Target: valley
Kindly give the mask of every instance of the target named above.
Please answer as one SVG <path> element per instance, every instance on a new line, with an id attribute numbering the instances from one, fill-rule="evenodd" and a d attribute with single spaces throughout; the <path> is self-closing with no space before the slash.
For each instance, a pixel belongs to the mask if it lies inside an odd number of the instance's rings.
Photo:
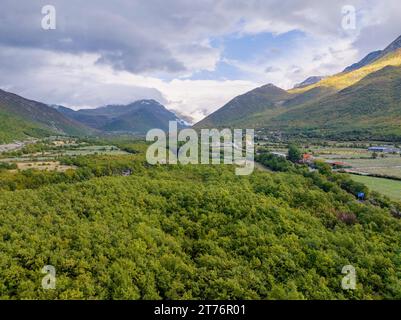
<path id="1" fill-rule="evenodd" d="M 278 131 L 292 139 L 303 138 L 348 141 L 382 140 L 396 142 L 401 141 L 401 37 L 399 37 L 378 55 L 376 60 L 368 60 L 356 67 L 351 68 L 337 74 L 321 78 L 315 77 L 311 84 L 296 87 L 289 90 L 284 90 L 272 84 L 266 85 L 255 89 L 233 99 L 225 105 L 195 125 L 197 129 L 212 127 L 232 127 L 257 128 L 267 134 L 272 131 Z"/>
<path id="2" fill-rule="evenodd" d="M 381 299 L 398 297 L 397 276 L 401 228 L 400 219 L 401 205 L 353 181 L 348 175 L 329 171 L 324 167 L 310 173 L 306 166 L 283 160 L 272 170 L 255 170 L 250 176 L 236 176 L 234 167 L 229 165 L 149 165 L 145 160 L 147 144 L 142 141 L 59 138 L 53 140 L 44 140 L 1 156 L 11 162 L 12 157 L 38 159 L 36 164 L 54 162 L 39 160 L 41 156 L 50 157 L 71 168 L 64 171 L 49 167 L 47 171 L 33 167 L 27 170 L 0 167 L 0 238 L 2 269 L 0 298 L 35 299 L 319 299 Z M 358 270 L 358 290 L 342 290 L 341 285 L 341 267 L 351 262 Z M 57 271 L 57 290 L 43 290 L 39 284 L 43 276 L 40 271 L 44 263 L 54 265 Z M 366 201 L 358 201 L 355 194 L 361 191 L 366 193 Z M 257 158 L 263 168 L 271 166 L 272 162 Z"/>
<path id="3" fill-rule="evenodd" d="M 399 182 L 401 182 L 401 153 L 378 153 L 368 150 L 376 143 L 367 141 L 366 142 L 360 141 L 356 143 L 329 141 L 319 143 L 308 142 L 300 143 L 300 148 L 305 157 L 304 162 L 312 166 L 315 161 L 319 161 L 336 166 L 337 171 L 349 173 L 358 182 L 367 182 L 367 186 L 373 190 L 389 196 L 395 200 L 400 200 L 401 190 Z M 287 156 L 288 149 L 285 143 L 271 143 L 264 141 L 257 142 L 257 149 L 263 152 L 267 151 L 277 156 Z M 375 188 L 374 180 L 380 182 L 380 188 Z M 386 191 L 393 190 L 389 193 Z M 375 177 L 382 179 L 374 179 Z"/>
<path id="4" fill-rule="evenodd" d="M 208 9 L 194 22 L 188 9 L 176 16 L 177 7 L 166 5 L 162 13 L 152 19 L 151 39 L 130 25 L 131 3 L 122 16 L 108 6 L 92 29 L 83 20 L 84 32 L 76 28 L 70 38 L 67 29 L 74 19 L 64 16 L 61 38 L 57 38 L 57 29 L 26 41 L 22 25 L 18 27 L 18 40 L 1 47 L 0 58 L 7 56 L 2 72 L 7 78 L 0 83 L 0 300 L 401 300 L 401 36 L 349 65 L 358 38 L 352 39 L 343 34 L 327 48 L 295 45 L 308 41 L 307 29 L 295 31 L 290 23 L 301 23 L 302 9 L 295 12 L 279 28 L 291 28 L 285 32 L 257 32 L 276 24 L 273 20 L 265 25 L 260 19 L 250 26 L 246 19 L 232 20 L 241 2 L 234 2 L 227 18 L 213 22 L 213 28 L 228 28 L 213 37 L 205 37 L 203 28 L 211 17 Z M 160 21 L 160 26 L 178 25 L 180 30 L 170 37 L 171 26 L 159 40 L 155 36 Z M 345 270 L 354 270 L 354 287 L 344 286 Z M 121 23 L 125 30 L 104 41 L 102 36 Z M 32 61 L 13 54 L 22 48 L 28 50 Z M 162 19 L 172 7 L 174 12 L 168 23 Z M 281 56 L 271 66 L 265 65 L 272 56 Z M 200 24 L 193 37 L 189 24 Z M 41 39 L 39 48 L 33 48 L 34 39 Z M 188 123 L 183 119 L 202 119 L 196 123 Z M 88 10 L 88 18 L 100 13 Z M 236 54 L 225 56 L 233 47 Z M 16 59 L 18 66 L 7 68 Z M 100 27 L 99 21 L 111 23 Z M 240 128 L 241 135 L 231 133 Z M 139 13 L 149 4 L 144 2 Z M 211 138 L 210 131 L 219 133 Z"/>

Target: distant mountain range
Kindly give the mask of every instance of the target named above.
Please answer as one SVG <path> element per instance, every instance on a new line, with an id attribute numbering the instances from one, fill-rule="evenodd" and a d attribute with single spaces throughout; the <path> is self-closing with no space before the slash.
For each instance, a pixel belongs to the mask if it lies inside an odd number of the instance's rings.
<path id="1" fill-rule="evenodd" d="M 262 128 L 267 130 L 312 137 L 358 139 L 381 139 L 401 141 L 401 36 L 383 50 L 372 52 L 359 62 L 346 68 L 342 73 L 320 78 L 312 76 L 290 90 L 283 90 L 270 84 L 253 90 L 235 98 L 218 110 L 195 125 L 195 128 L 215 127 Z"/>
<path id="2" fill-rule="evenodd" d="M 341 73 L 324 77 L 312 76 L 288 91 L 269 84 L 234 98 L 225 105 L 195 125 L 195 128 L 225 127 L 252 128 L 308 137 L 358 139 L 377 139 L 401 141 L 401 36 L 383 50 L 374 51 L 358 62 L 346 68 Z M 188 126 L 186 122 L 155 100 L 141 100 L 125 105 L 110 105 L 94 109 L 84 109 L 76 111 L 62 106 L 51 106 L 24 98 L 12 93 L 0 90 L 0 143 L 28 137 L 38 137 L 59 134 L 79 136 L 128 133 L 142 135 L 152 128 L 168 129 L 168 122 L 175 120 L 179 122 L 181 128 Z"/>
<path id="3" fill-rule="evenodd" d="M 140 100 L 127 105 L 111 105 L 95 109 L 84 109 L 76 111 L 62 106 L 50 106 L 46 104 L 24 98 L 15 94 L 0 90 L 0 143 L 31 137 L 43 137 L 51 135 L 60 135 L 81 136 L 100 135 L 104 133 L 111 133 L 115 134 L 124 133 L 143 135 L 150 129 L 155 128 L 159 128 L 163 130 L 167 130 L 169 121 L 178 121 L 180 128 L 188 126 L 188 124 L 155 100 Z"/>
<path id="4" fill-rule="evenodd" d="M 126 105 L 110 105 L 94 109 L 83 109 L 76 111 L 65 107 L 57 106 L 56 109 L 65 116 L 81 123 L 89 127 L 103 132 L 144 134 L 150 129 L 157 128 L 164 130 L 168 130 L 168 121 L 177 121 L 181 128 L 188 126 L 186 122 L 178 117 L 172 112 L 168 110 L 158 102 L 154 100 L 140 100 Z"/>

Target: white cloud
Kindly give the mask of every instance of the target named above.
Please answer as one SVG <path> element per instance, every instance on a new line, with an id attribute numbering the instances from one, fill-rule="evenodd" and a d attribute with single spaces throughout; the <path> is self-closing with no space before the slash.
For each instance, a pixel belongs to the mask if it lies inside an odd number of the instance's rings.
<path id="1" fill-rule="evenodd" d="M 352 39 L 341 39 L 327 37 L 327 38 L 318 39 L 310 38 L 303 41 L 292 42 L 291 46 L 284 52 L 282 52 L 273 59 L 265 59 L 264 55 L 260 55 L 252 61 L 245 62 L 234 60 L 225 60 L 225 62 L 236 67 L 248 75 L 248 79 L 260 85 L 270 82 L 285 89 L 291 88 L 295 84 L 313 75 L 322 76 L 342 71 L 344 67 L 356 61 L 358 57 L 358 51 L 352 47 Z"/>
<path id="2" fill-rule="evenodd" d="M 159 86 L 160 90 L 168 100 L 167 104 L 171 109 L 180 111 L 183 114 L 192 117 L 195 121 L 199 121 L 204 117 L 222 106 L 237 95 L 242 94 L 256 87 L 258 84 L 248 81 L 236 80 L 232 81 L 228 80 L 223 81 L 209 80 L 174 80 Z"/>
<path id="3" fill-rule="evenodd" d="M 235 96 L 260 85 L 271 82 L 286 89 L 312 75 L 325 75 L 340 71 L 346 66 L 355 62 L 370 51 L 382 48 L 401 33 L 401 20 L 399 16 L 399 0 L 374 1 L 368 0 L 319 1 L 311 0 L 298 1 L 288 0 L 219 0 L 192 1 L 182 0 L 129 0 L 107 1 L 103 0 L 71 1 L 53 0 L 58 19 L 57 29 L 47 33 L 40 28 L 41 7 L 48 2 L 44 0 L 26 1 L 3 0 L 0 15 L 0 86 L 30 98 L 50 103 L 57 103 L 78 107 L 92 107 L 112 103 L 126 103 L 143 98 L 153 98 L 182 113 L 198 120 L 219 107 Z M 229 60 L 225 58 L 223 48 L 212 48 L 212 40 L 230 35 L 244 36 L 266 32 L 279 35 L 296 29 L 306 36 L 299 41 L 292 40 L 285 49 L 266 59 L 267 52 L 255 52 L 252 60 Z M 222 60 L 240 70 L 243 78 L 235 80 L 187 80 L 195 72 L 208 70 L 211 74 Z M 357 8 L 357 30 L 347 32 L 341 29 L 341 6 L 351 4 Z"/>
<path id="4" fill-rule="evenodd" d="M 142 75 L 135 75 L 126 71 L 115 71 L 109 66 L 96 64 L 99 55 L 93 54 L 76 55 L 67 53 L 57 53 L 36 49 L 26 51 L 18 49 L 0 47 L 0 87 L 32 99 L 51 104 L 59 104 L 75 108 L 92 108 L 112 103 L 118 103 L 125 104 L 143 98 L 151 98 L 159 101 L 171 109 L 177 111 L 198 121 L 221 106 L 230 99 L 255 87 L 257 84 L 247 81 L 187 80 L 176 79 L 172 80 L 162 80 L 154 77 Z M 11 58 L 26 62 L 28 66 L 19 66 L 25 71 L 22 76 L 19 72 L 11 75 L 4 62 Z M 41 57 L 47 63 L 29 67 L 29 57 Z M 14 85 L 6 85 L 9 83 L 17 83 Z"/>

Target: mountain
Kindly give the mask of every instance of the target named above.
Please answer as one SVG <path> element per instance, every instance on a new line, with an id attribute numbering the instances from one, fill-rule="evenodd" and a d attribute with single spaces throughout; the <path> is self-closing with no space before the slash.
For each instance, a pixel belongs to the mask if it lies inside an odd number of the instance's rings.
<path id="1" fill-rule="evenodd" d="M 348 72 L 343 72 L 330 76 L 326 77 L 320 81 L 311 85 L 305 87 L 293 89 L 289 90 L 290 93 L 301 93 L 316 87 L 327 87 L 332 88 L 337 90 L 341 90 L 356 83 L 361 80 L 368 75 L 377 71 L 387 66 L 401 66 L 401 49 L 397 49 L 388 53 L 384 56 L 358 69 Z"/>
<path id="2" fill-rule="evenodd" d="M 59 135 L 86 135 L 92 131 L 83 125 L 65 116 L 53 108 L 43 103 L 27 99 L 12 93 L 0 90 L 0 142 L 7 142 L 18 139 L 23 139 L 29 137 L 41 137 L 58 134 Z"/>
<path id="3" fill-rule="evenodd" d="M 294 88 L 301 88 L 318 82 L 324 78 L 325 77 L 319 76 L 313 76 L 309 77 L 302 82 L 295 85 Z"/>
<path id="4" fill-rule="evenodd" d="M 343 72 L 349 72 L 355 70 L 356 70 L 369 64 L 383 57 L 388 54 L 397 50 L 401 48 L 401 35 L 383 50 L 381 50 L 375 51 L 370 53 L 360 61 L 346 68 L 345 68 Z"/>
<path id="5" fill-rule="evenodd" d="M 317 100 L 334 92 L 332 89 L 323 87 L 321 88 L 311 88 L 310 90 L 296 94 L 286 91 L 271 84 L 268 84 L 241 95 L 233 99 L 221 108 L 196 124 L 194 128 L 208 128 L 217 127 L 217 128 L 248 125 L 249 128 L 256 127 L 262 127 L 266 124 L 265 119 L 273 118 L 288 110 L 292 107 L 311 101 Z"/>
<path id="6" fill-rule="evenodd" d="M 251 114 L 258 113 L 268 110 L 274 112 L 278 105 L 279 105 L 289 98 L 291 95 L 284 90 L 275 86 L 272 84 L 267 84 L 269 85 L 262 86 L 242 95 L 238 96 L 230 101 L 224 106 L 195 125 L 195 127 L 218 127 L 223 126 L 227 123 L 233 124 L 241 120 L 245 117 Z"/>
<path id="7" fill-rule="evenodd" d="M 355 63 L 350 66 L 346 67 L 343 72 L 349 72 L 363 67 L 364 66 L 369 64 L 377 59 L 381 55 L 382 51 L 383 50 L 379 50 L 370 53 L 361 60 L 359 62 Z"/>
<path id="8" fill-rule="evenodd" d="M 286 91 L 274 86 L 274 92 L 280 92 L 280 98 L 272 99 L 268 94 L 259 96 L 257 107 L 255 107 L 255 92 L 262 89 L 256 89 L 235 98 L 226 105 L 197 124 L 195 128 L 209 127 L 213 126 L 220 127 L 265 128 L 271 131 L 279 131 L 284 133 L 326 138 L 386 139 L 399 141 L 401 137 L 401 36 L 385 49 L 372 54 L 363 61 L 349 68 L 347 72 L 343 72 L 317 80 L 313 77 L 307 79 L 308 83 L 300 85 Z"/>
<path id="9" fill-rule="evenodd" d="M 352 137 L 366 139 L 373 137 L 376 139 L 399 140 L 401 136 L 401 66 L 387 66 L 382 69 L 370 74 L 355 84 L 317 101 L 313 101 L 289 110 L 266 122 L 270 128 L 286 128 L 287 131 L 302 132 L 315 137 L 350 138 Z"/>
<path id="10" fill-rule="evenodd" d="M 161 104 L 154 100 L 140 100 L 126 105 L 110 105 L 94 109 L 83 109 L 76 111 L 63 107 L 58 107 L 58 110 L 66 116 L 82 123 L 90 127 L 104 132 L 125 133 L 145 134 L 149 129 L 158 128 L 164 130 L 168 130 L 168 121 L 178 121 L 180 127 L 182 128 L 187 126 L 185 122 L 179 118 L 172 112 L 168 110 Z"/>
<path id="11" fill-rule="evenodd" d="M 55 106 L 56 109 L 65 116 L 76 121 L 81 123 L 89 127 L 100 130 L 102 126 L 106 125 L 109 121 L 109 117 L 102 115 L 96 115 L 95 112 L 87 111 L 85 109 L 77 111 L 75 111 L 69 108 L 62 106 Z"/>
<path id="12" fill-rule="evenodd" d="M 142 100 L 126 105 L 110 105 L 95 109 L 84 109 L 76 111 L 63 106 L 55 105 L 49 105 L 24 98 L 15 94 L 0 90 L 0 143 L 10 142 L 14 140 L 25 139 L 29 137 L 35 137 L 39 138 L 52 135 L 62 135 L 79 136 L 105 133 L 125 133 L 144 134 L 150 129 L 155 128 L 159 128 L 167 131 L 169 121 L 177 121 L 180 129 L 188 126 L 188 124 L 155 100 Z"/>

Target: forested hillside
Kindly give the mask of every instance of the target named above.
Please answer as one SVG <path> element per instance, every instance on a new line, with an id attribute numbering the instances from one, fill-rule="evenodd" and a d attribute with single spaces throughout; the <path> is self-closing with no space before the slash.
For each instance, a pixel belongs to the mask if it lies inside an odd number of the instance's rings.
<path id="1" fill-rule="evenodd" d="M 14 115 L 7 112 L 2 111 L 0 106 L 0 143 L 11 142 L 16 139 L 25 139 L 28 137 L 41 137 L 48 136 L 52 134 L 52 130 L 42 128 L 38 125 L 20 118 L 20 117 Z"/>
<path id="2" fill-rule="evenodd" d="M 324 97 L 317 101 L 311 101 L 278 116 L 272 122 L 272 126 L 279 127 L 285 125 L 289 127 L 288 131 L 301 131 L 316 136 L 326 136 L 343 139 L 354 137 L 361 139 L 374 137 L 377 139 L 398 140 L 401 135 L 401 67 L 389 66 L 370 74 L 357 83 L 329 96 Z"/>
<path id="3" fill-rule="evenodd" d="M 368 201 L 358 202 L 354 194 L 355 189 L 346 175 L 333 175 L 322 167 L 319 174 L 290 164 L 275 163 L 276 173 L 256 171 L 251 176 L 235 176 L 233 167 L 196 165 L 180 166 L 147 166 L 142 154 L 110 159 L 100 156 L 77 158 L 74 162 L 79 168 L 76 179 L 66 180 L 71 171 L 50 186 L 44 178 L 42 183 L 19 185 L 16 191 L 1 191 L 0 199 L 0 299 L 266 299 L 366 299 L 401 298 L 401 221 L 393 216 L 392 203 L 374 194 L 368 194 Z M 342 267 L 350 264 L 357 270 L 357 290 L 341 289 Z M 52 265 L 56 268 L 57 286 L 55 290 L 43 290 L 41 286 L 43 275 L 40 271 L 44 265 Z M 119 176 L 119 170 L 130 164 L 134 174 L 128 177 Z M 271 165 L 269 158 L 260 158 L 261 163 Z"/>
<path id="4" fill-rule="evenodd" d="M 92 132 L 92 130 L 77 122 L 66 117 L 53 108 L 45 104 L 35 101 L 27 99 L 12 93 L 0 90 L 0 143 L 6 142 L 10 142 L 16 139 L 23 139 L 29 137 L 42 137 L 56 134 L 79 135 L 86 135 Z"/>

